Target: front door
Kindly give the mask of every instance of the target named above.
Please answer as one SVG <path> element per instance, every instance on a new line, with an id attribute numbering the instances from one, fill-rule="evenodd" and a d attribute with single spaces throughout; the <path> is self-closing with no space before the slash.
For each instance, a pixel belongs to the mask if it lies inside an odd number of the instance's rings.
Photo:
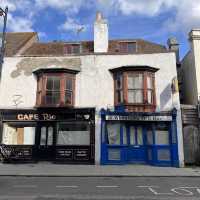
<path id="1" fill-rule="evenodd" d="M 52 123 L 41 123 L 40 125 L 39 123 L 37 134 L 38 132 L 38 139 L 37 158 L 40 160 L 54 160 L 55 156 L 55 147 L 54 143 L 55 139 L 55 125 Z"/>
<path id="2" fill-rule="evenodd" d="M 145 163 L 146 161 L 146 149 L 144 137 L 144 127 L 139 125 L 132 125 L 128 126 L 128 133 L 129 138 L 128 145 L 128 152 L 127 150 L 128 156 L 128 162 L 131 163 Z"/>

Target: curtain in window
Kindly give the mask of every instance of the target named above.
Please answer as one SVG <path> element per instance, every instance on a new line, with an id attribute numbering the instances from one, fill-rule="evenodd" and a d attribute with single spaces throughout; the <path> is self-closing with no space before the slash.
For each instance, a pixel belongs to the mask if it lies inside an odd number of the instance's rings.
<path id="1" fill-rule="evenodd" d="M 130 126 L 130 144 L 132 145 L 136 145 L 136 130 L 134 126 Z"/>
<path id="2" fill-rule="evenodd" d="M 154 103 L 153 102 L 153 82 L 152 77 L 148 75 L 147 78 L 147 102 L 150 104 Z"/>
<path id="3" fill-rule="evenodd" d="M 132 75 L 128 75 L 128 103 L 143 103 L 143 75 L 141 74 L 136 74 Z"/>
<path id="4" fill-rule="evenodd" d="M 60 77 L 56 76 L 49 76 L 51 77 L 47 77 L 46 90 L 46 104 L 59 104 L 60 102 Z"/>
<path id="5" fill-rule="evenodd" d="M 156 130 L 155 135 L 155 140 L 157 145 L 169 145 L 169 132 L 166 130 Z"/>
<path id="6" fill-rule="evenodd" d="M 120 145 L 120 124 L 118 123 L 108 123 L 107 125 L 108 139 L 108 143 L 114 145 L 114 144 L 116 145 Z"/>
<path id="7" fill-rule="evenodd" d="M 137 141 L 138 145 L 143 145 L 143 131 L 142 127 L 137 127 Z"/>
<path id="8" fill-rule="evenodd" d="M 128 103 L 143 103 L 143 92 L 138 90 L 129 90 L 128 93 Z"/>

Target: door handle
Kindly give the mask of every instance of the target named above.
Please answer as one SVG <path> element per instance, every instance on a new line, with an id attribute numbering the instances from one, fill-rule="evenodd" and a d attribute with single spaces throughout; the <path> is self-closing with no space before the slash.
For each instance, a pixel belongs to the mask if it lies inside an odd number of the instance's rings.
<path id="1" fill-rule="evenodd" d="M 138 145 L 134 145 L 135 148 L 139 148 L 141 146 Z"/>

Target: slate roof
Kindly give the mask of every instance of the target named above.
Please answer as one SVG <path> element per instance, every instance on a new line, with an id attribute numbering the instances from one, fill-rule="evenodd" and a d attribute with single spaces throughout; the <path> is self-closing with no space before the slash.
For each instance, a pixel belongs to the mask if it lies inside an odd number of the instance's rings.
<path id="1" fill-rule="evenodd" d="M 94 46 L 93 41 L 70 42 L 65 42 L 63 41 L 61 42 L 51 42 L 45 43 L 39 42 L 35 42 L 20 55 L 25 56 L 63 56 L 67 54 L 66 52 L 66 48 L 72 44 L 81 44 L 81 54 L 94 54 Z M 155 43 L 140 39 L 117 39 L 115 40 L 109 40 L 109 48 L 107 53 L 104 54 L 129 54 L 126 52 L 120 52 L 119 47 L 120 42 L 136 42 L 137 50 L 136 52 L 130 54 L 138 54 L 159 53 L 165 53 L 170 51 L 164 46 Z M 7 33 L 6 36 L 6 47 L 5 56 L 13 56 L 34 36 L 38 34 L 35 32 L 21 32 L 19 33 Z"/>
<path id="2" fill-rule="evenodd" d="M 5 52 L 5 56 L 14 56 L 32 37 L 38 34 L 35 32 L 8 32 L 7 34 L 6 32 L 6 37 Z"/>
<path id="3" fill-rule="evenodd" d="M 83 41 L 79 42 L 59 42 L 39 43 L 34 43 L 30 48 L 26 50 L 23 55 L 26 56 L 62 56 L 66 55 L 66 53 L 65 49 L 68 45 L 75 44 L 81 44 L 82 51 L 81 54 L 94 54 L 93 43 L 93 41 Z M 139 39 L 135 40 L 110 40 L 109 43 L 109 49 L 107 54 L 126 54 L 128 53 L 119 52 L 119 42 L 127 41 L 130 42 L 132 41 L 137 43 L 137 52 L 134 54 L 157 53 L 164 53 L 168 52 L 168 51 L 165 46 L 146 41 L 144 40 Z"/>

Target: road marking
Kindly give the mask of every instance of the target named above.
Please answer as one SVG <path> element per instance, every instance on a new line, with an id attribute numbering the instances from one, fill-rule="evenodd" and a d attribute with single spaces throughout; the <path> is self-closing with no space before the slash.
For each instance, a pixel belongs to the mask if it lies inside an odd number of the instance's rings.
<path id="1" fill-rule="evenodd" d="M 108 185 L 110 186 L 106 185 L 108 186 L 104 185 L 98 185 L 95 187 L 100 188 L 118 188 L 120 186 L 112 185 Z"/>
<path id="2" fill-rule="evenodd" d="M 38 186 L 36 185 L 13 185 L 13 187 L 18 188 L 36 188 Z"/>
<path id="3" fill-rule="evenodd" d="M 74 185 L 70 185 L 72 186 L 68 185 L 70 186 L 64 185 L 57 185 L 56 188 L 78 188 L 78 186 Z"/>

